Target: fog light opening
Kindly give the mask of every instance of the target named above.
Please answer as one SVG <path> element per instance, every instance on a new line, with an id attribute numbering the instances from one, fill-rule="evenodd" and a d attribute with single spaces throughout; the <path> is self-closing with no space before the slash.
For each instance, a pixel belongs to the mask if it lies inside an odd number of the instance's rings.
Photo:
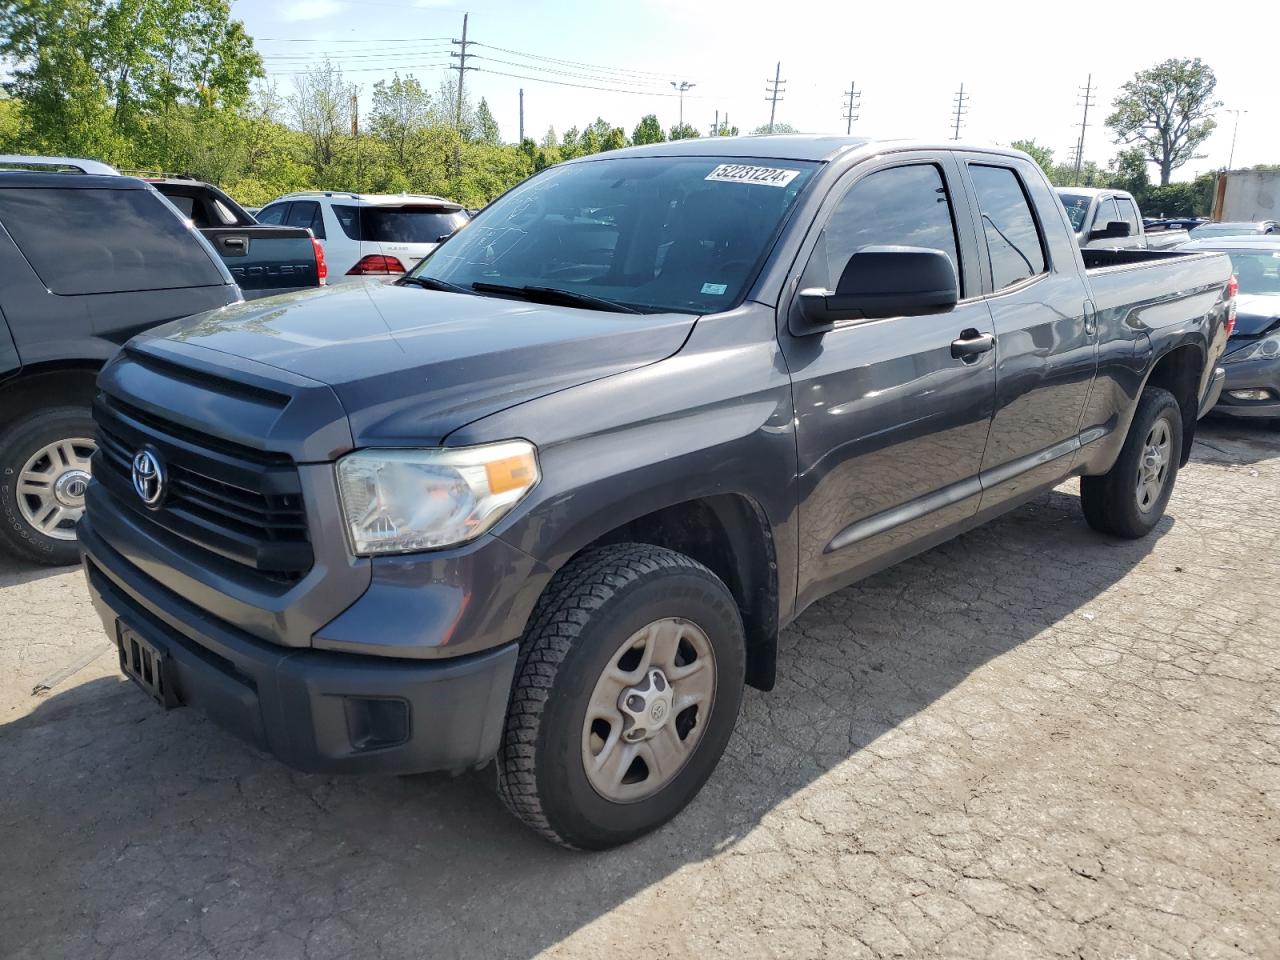
<path id="1" fill-rule="evenodd" d="M 1243 390 L 1232 390 L 1228 391 L 1228 396 L 1235 400 L 1248 401 L 1265 401 L 1273 398 L 1271 391 L 1264 389 L 1245 389 Z"/>
<path id="2" fill-rule="evenodd" d="M 409 740 L 410 726 L 409 704 L 402 699 L 348 697 L 344 699 L 349 740 L 354 750 L 360 752 L 387 748 Z"/>

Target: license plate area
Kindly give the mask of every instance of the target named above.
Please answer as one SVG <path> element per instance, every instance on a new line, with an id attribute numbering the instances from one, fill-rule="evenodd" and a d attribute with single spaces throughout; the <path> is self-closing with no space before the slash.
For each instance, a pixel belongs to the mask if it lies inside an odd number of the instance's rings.
<path id="1" fill-rule="evenodd" d="M 172 664 L 163 648 L 149 641 L 122 624 L 117 624 L 117 641 L 121 670 L 166 709 L 178 706 L 180 702 L 173 678 Z"/>

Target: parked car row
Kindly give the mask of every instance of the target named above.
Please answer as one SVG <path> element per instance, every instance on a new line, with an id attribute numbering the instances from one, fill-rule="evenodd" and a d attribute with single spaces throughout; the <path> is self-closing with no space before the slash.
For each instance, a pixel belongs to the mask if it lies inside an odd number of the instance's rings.
<path id="1" fill-rule="evenodd" d="M 0 156 L 0 355 L 0 547 L 39 562 L 66 564 L 77 560 L 75 526 L 81 515 L 96 441 L 90 414 L 96 371 L 132 336 L 155 325 L 230 303 L 321 287 L 329 278 L 325 244 L 336 244 L 344 274 L 400 273 L 466 220 L 459 207 L 438 198 L 369 198 L 336 194 L 355 207 L 376 206 L 376 214 L 355 215 L 356 227 L 343 223 L 344 238 L 366 231 L 382 261 L 346 262 L 351 245 L 325 238 L 324 218 L 299 224 L 292 215 L 262 224 L 217 186 L 178 176 L 125 177 L 107 164 L 78 158 Z M 272 211 L 304 214 L 302 202 L 276 201 Z M 429 234 L 432 243 L 397 243 Z"/>

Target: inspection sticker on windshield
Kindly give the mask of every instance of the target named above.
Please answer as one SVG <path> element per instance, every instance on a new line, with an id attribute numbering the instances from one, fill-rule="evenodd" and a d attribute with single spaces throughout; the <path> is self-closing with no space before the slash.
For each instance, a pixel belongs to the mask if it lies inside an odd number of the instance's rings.
<path id="1" fill-rule="evenodd" d="M 705 177 L 705 181 L 736 182 L 765 185 L 775 187 L 785 187 L 799 174 L 799 170 L 776 168 L 739 164 L 720 164 Z"/>
<path id="2" fill-rule="evenodd" d="M 727 289 L 727 284 L 707 283 L 702 284 L 701 293 L 705 295 L 724 295 Z"/>

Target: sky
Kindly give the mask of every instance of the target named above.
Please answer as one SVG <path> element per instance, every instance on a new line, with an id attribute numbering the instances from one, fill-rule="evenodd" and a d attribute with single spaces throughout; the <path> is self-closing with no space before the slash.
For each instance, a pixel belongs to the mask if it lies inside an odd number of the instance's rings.
<path id="1" fill-rule="evenodd" d="M 744 0 L 724 4 L 690 0 L 461 0 L 233 0 L 233 15 L 244 21 L 282 94 L 291 91 L 295 73 L 328 56 L 360 88 L 366 116 L 374 82 L 411 72 L 432 89 L 444 76 L 467 12 L 472 70 L 465 77 L 470 92 L 486 99 L 507 141 L 517 139 L 519 88 L 524 88 L 525 134 L 536 139 L 602 118 L 630 132 L 642 115 L 653 112 L 667 129 L 680 118 L 681 104 L 671 82 L 693 83 L 683 99 L 683 119 L 707 133 L 719 112 L 745 133 L 770 119 L 765 89 L 780 61 L 784 87 L 776 118 L 805 132 L 844 133 L 844 96 L 853 82 L 862 94 L 852 132 L 863 136 L 951 139 L 953 99 L 962 82 L 967 99 L 961 139 L 1000 144 L 1031 138 L 1055 151 L 1055 160 L 1066 161 L 1080 132 L 1084 85 L 1091 73 L 1095 91 L 1083 156 L 1104 165 L 1118 150 L 1103 122 L 1120 86 L 1137 71 L 1171 57 L 1201 57 L 1218 76 L 1219 128 L 1175 180 L 1227 165 L 1239 109 L 1234 167 L 1280 162 L 1280 113 L 1276 39 L 1280 32 L 1280 1 L 1240 0 L 1220 7 L 1181 0 L 1087 5 L 1093 16 L 1030 17 L 1045 4 L 979 0 L 964 5 L 921 0 L 891 2 Z"/>

